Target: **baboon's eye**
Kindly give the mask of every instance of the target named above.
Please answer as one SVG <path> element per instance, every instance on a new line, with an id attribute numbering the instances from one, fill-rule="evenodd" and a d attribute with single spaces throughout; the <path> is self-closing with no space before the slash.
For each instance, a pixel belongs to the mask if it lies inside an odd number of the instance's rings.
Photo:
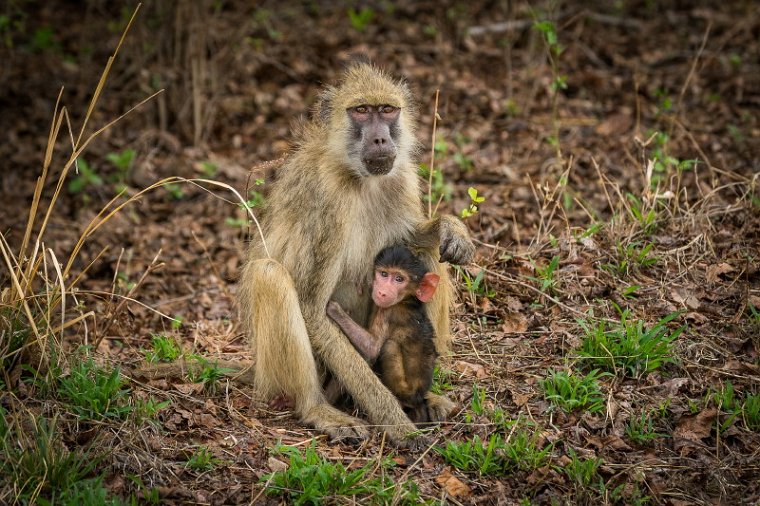
<path id="1" fill-rule="evenodd" d="M 385 114 L 391 114 L 395 112 L 398 108 L 388 105 L 382 105 L 378 108 L 380 113 Z"/>
<path id="2" fill-rule="evenodd" d="M 379 271 L 381 277 L 385 278 L 388 277 L 388 272 L 386 271 Z"/>
<path id="3" fill-rule="evenodd" d="M 399 275 L 398 274 L 395 278 L 396 283 L 402 284 L 405 280 L 403 276 Z"/>
<path id="4" fill-rule="evenodd" d="M 355 107 L 355 112 L 362 114 L 364 114 L 368 112 L 368 107 L 364 105 L 359 106 Z"/>

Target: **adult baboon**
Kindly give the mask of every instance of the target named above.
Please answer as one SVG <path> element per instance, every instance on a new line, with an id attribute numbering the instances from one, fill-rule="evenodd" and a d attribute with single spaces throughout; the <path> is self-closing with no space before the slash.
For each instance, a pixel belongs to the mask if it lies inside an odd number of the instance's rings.
<path id="1" fill-rule="evenodd" d="M 252 242 L 239 285 L 240 312 L 252 344 L 255 383 L 260 392 L 270 397 L 284 394 L 291 399 L 301 420 L 335 438 L 365 438 L 369 434 L 363 422 L 327 404 L 322 387 L 326 373 L 336 376 L 373 425 L 381 427 L 395 444 L 416 443 L 404 437 L 416 429 L 393 396 L 326 313 L 327 302 L 333 298 L 359 325 L 366 325 L 370 306 L 370 289 L 375 255 L 388 244 L 405 243 L 424 257 L 427 264 L 447 282 L 445 267 L 437 262 L 468 263 L 475 251 L 465 226 L 457 219 L 445 215 L 428 221 L 423 215 L 415 156 L 415 113 L 407 86 L 368 63 L 354 63 L 347 68 L 339 86 L 325 88 L 318 101 L 312 119 L 301 126 L 295 149 L 280 170 L 267 201 L 262 224 L 267 249 L 258 241 Z M 450 284 L 444 281 L 429 305 L 429 315 L 436 332 L 436 347 L 442 352 L 449 338 L 448 309 L 451 292 Z M 446 397 L 429 394 L 428 402 L 433 420 L 442 420 L 453 405 Z"/>

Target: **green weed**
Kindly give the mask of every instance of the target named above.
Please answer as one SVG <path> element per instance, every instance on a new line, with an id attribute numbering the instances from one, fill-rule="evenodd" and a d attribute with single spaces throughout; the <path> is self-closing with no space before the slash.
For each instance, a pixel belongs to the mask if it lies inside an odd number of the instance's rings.
<path id="1" fill-rule="evenodd" d="M 659 257 L 649 255 L 654 244 L 650 242 L 643 245 L 637 241 L 633 241 L 624 245 L 621 241 L 617 241 L 615 250 L 616 254 L 615 260 L 602 266 L 602 268 L 610 272 L 619 276 L 624 276 L 640 270 L 654 265 L 659 261 Z"/>
<path id="2" fill-rule="evenodd" d="M 542 448 L 538 436 L 525 429 L 521 429 L 513 431 L 507 441 L 499 434 L 492 434 L 486 443 L 481 440 L 479 436 L 474 436 L 472 440 L 461 442 L 449 441 L 445 447 L 434 447 L 435 451 L 441 455 L 447 462 L 463 472 L 476 473 L 483 475 L 502 475 L 519 470 L 533 470 L 543 466 L 553 446 L 547 445 Z"/>
<path id="3" fill-rule="evenodd" d="M 592 413 L 601 411 L 605 409 L 606 399 L 600 388 L 598 379 L 606 375 L 595 369 L 583 376 L 574 375 L 565 371 L 550 371 L 549 376 L 540 382 L 545 397 L 551 404 L 560 408 L 567 412 L 571 412 L 577 409 L 583 409 Z"/>
<path id="4" fill-rule="evenodd" d="M 658 227 L 657 218 L 657 213 L 653 206 L 646 210 L 642 204 L 642 201 L 632 194 L 627 192 L 626 196 L 629 202 L 628 210 L 631 216 L 639 225 L 643 233 L 648 236 L 654 233 Z"/>
<path id="5" fill-rule="evenodd" d="M 103 185 L 103 180 L 90 166 L 82 157 L 77 160 L 78 174 L 69 180 L 68 189 L 71 194 L 82 194 L 82 198 L 88 201 L 90 196 L 81 193 L 91 187 Z"/>
<path id="6" fill-rule="evenodd" d="M 201 446 L 193 453 L 186 463 L 186 467 L 195 471 L 203 472 L 204 471 L 212 471 L 217 466 L 222 463 L 221 459 L 215 457 L 211 451 L 206 446 Z"/>
<path id="7" fill-rule="evenodd" d="M 460 214 L 461 218 L 467 218 L 473 216 L 478 213 L 479 208 L 478 207 L 481 203 L 485 201 L 485 197 L 478 195 L 478 190 L 471 186 L 468 190 L 468 194 L 470 198 L 469 206 L 462 210 Z"/>
<path id="8" fill-rule="evenodd" d="M 182 351 L 180 346 L 174 338 L 165 335 L 153 334 L 152 337 L 152 350 L 145 350 L 146 359 L 150 362 L 172 362 L 181 356 Z"/>
<path id="9" fill-rule="evenodd" d="M 452 370 L 445 369 L 436 364 L 434 368 L 433 377 L 433 383 L 431 387 L 431 392 L 441 395 L 448 391 L 454 390 L 454 385 L 451 383 L 451 379 L 454 374 Z"/>
<path id="10" fill-rule="evenodd" d="M 555 293 L 556 289 L 557 281 L 555 278 L 555 274 L 559 266 L 559 255 L 554 255 L 548 264 L 542 267 L 537 264 L 531 259 L 531 264 L 533 265 L 536 276 L 527 278 L 538 283 L 540 291 L 544 293 Z"/>
<path id="11" fill-rule="evenodd" d="M 572 460 L 562 468 L 564 472 L 573 483 L 577 490 L 591 488 L 595 490 L 604 490 L 604 482 L 598 472 L 603 460 L 599 458 L 581 459 L 572 448 L 568 448 L 568 454 Z"/>
<path id="12" fill-rule="evenodd" d="M 358 11 L 352 7 L 349 7 L 347 13 L 352 27 L 359 32 L 363 32 L 374 17 L 375 13 L 373 9 L 365 6 L 360 10 Z"/>
<path id="13" fill-rule="evenodd" d="M 445 201 L 450 201 L 453 195 L 453 188 L 443 179 L 443 173 L 439 170 L 433 170 L 432 185 L 429 194 L 424 195 L 425 200 L 433 203 L 437 203 L 442 200 Z M 420 164 L 418 175 L 426 181 L 430 178 L 430 167 L 426 164 Z"/>
<path id="14" fill-rule="evenodd" d="M 233 369 L 221 367 L 215 362 L 211 362 L 203 357 L 196 355 L 192 355 L 188 358 L 195 361 L 199 367 L 194 367 L 190 368 L 189 373 L 190 380 L 195 383 L 203 383 L 205 388 L 210 391 L 214 391 L 218 381 L 228 374 L 235 372 Z"/>
<path id="15" fill-rule="evenodd" d="M 0 406 L 0 481 L 14 484 L 13 488 L 15 500 L 22 504 L 114 504 L 107 500 L 107 495 L 100 476 L 92 476 L 101 458 L 86 451 L 82 452 L 70 450 L 63 444 L 57 431 L 57 418 L 49 420 L 43 417 L 29 416 L 21 420 L 18 414 L 12 418 Z"/>
<path id="16" fill-rule="evenodd" d="M 283 496 L 295 505 L 310 504 L 321 504 L 325 501 L 332 503 L 336 498 L 343 497 L 352 501 L 369 502 L 376 504 L 419 504 L 423 502 L 416 486 L 410 481 L 397 486 L 385 472 L 378 477 L 373 477 L 375 463 L 369 463 L 357 469 L 349 470 L 339 462 L 332 462 L 318 455 L 315 441 L 302 452 L 293 446 L 278 445 L 270 452 L 275 455 L 283 455 L 289 458 L 289 464 L 287 469 L 262 476 L 260 482 L 265 483 L 267 495 Z M 384 469 L 391 467 L 394 461 L 388 459 L 384 459 L 379 466 Z"/>
<path id="17" fill-rule="evenodd" d="M 634 416 L 629 419 L 626 425 L 625 430 L 626 436 L 634 442 L 643 445 L 655 439 L 668 436 L 665 434 L 659 433 L 655 431 L 653 420 L 654 416 L 652 413 L 646 412 L 642 412 L 638 417 Z"/>
<path id="18" fill-rule="evenodd" d="M 73 411 L 82 419 L 98 420 L 107 419 L 123 419 L 132 412 L 133 408 L 127 402 L 129 398 L 129 390 L 126 386 L 126 381 L 122 377 L 118 368 L 109 370 L 97 365 L 92 358 L 75 361 L 68 376 L 61 378 L 57 389 L 60 399 L 68 404 Z"/>
<path id="19" fill-rule="evenodd" d="M 698 160 L 680 160 L 668 154 L 667 146 L 669 139 L 666 133 L 659 132 L 654 133 L 654 147 L 651 154 L 653 163 L 652 172 L 650 183 L 653 189 L 657 188 L 660 184 L 673 174 L 679 174 L 686 171 L 691 170 L 697 165 Z M 669 110 L 670 98 L 665 97 L 664 104 L 668 107 L 664 110 Z"/>
<path id="20" fill-rule="evenodd" d="M 629 375 L 636 378 L 660 368 L 663 364 L 673 362 L 672 343 L 686 327 L 682 326 L 670 333 L 666 325 L 679 316 L 681 312 L 674 312 L 659 320 L 652 328 L 646 329 L 642 320 L 630 321 L 630 310 L 621 311 L 620 323 L 600 321 L 594 325 L 583 319 L 576 320 L 585 333 L 581 346 L 577 351 L 579 357 L 589 360 L 590 365 L 622 376 Z"/>
<path id="21" fill-rule="evenodd" d="M 488 297 L 486 298 L 491 298 L 495 296 L 495 292 L 488 288 L 485 276 L 486 272 L 485 269 L 481 269 L 475 277 L 471 277 L 467 271 L 458 266 L 454 266 L 455 270 L 464 282 L 467 291 L 470 296 L 471 300 L 474 300 L 478 295 Z"/>

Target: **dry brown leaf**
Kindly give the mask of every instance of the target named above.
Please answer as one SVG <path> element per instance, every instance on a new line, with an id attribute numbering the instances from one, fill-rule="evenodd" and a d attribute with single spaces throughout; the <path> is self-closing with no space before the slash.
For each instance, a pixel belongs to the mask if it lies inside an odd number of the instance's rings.
<path id="1" fill-rule="evenodd" d="M 734 271 L 735 269 L 730 264 L 723 262 L 720 263 L 709 265 L 706 270 L 706 278 L 709 283 L 714 283 L 718 280 L 720 275 L 726 274 Z"/>
<path id="2" fill-rule="evenodd" d="M 270 457 L 267 462 L 269 469 L 274 472 L 283 471 L 288 468 L 288 464 L 284 462 L 273 457 Z"/>
<path id="3" fill-rule="evenodd" d="M 453 497 L 469 497 L 471 494 L 471 489 L 463 482 L 451 474 L 451 473 L 448 469 L 444 469 L 444 471 L 435 478 L 436 483 L 445 490 L 447 494 Z"/>
<path id="4" fill-rule="evenodd" d="M 532 394 L 524 394 L 513 392 L 512 393 L 512 399 L 515 404 L 519 407 L 523 406 L 532 398 Z"/>
<path id="5" fill-rule="evenodd" d="M 713 408 L 709 408 L 695 415 L 687 415 L 682 417 L 674 431 L 674 437 L 679 438 L 683 438 L 692 441 L 698 442 L 707 437 L 710 436 L 713 425 L 717 416 L 717 409 Z"/>
<path id="6" fill-rule="evenodd" d="M 203 391 L 204 387 L 204 383 L 185 383 L 183 384 L 173 384 L 172 386 L 177 390 L 182 393 L 186 395 L 195 395 L 199 394 Z"/>
<path id="7" fill-rule="evenodd" d="M 473 376 L 479 379 L 486 378 L 488 375 L 484 366 L 479 364 L 476 364 L 464 361 L 456 361 L 454 364 L 454 370 L 459 373 L 463 376 Z"/>
<path id="8" fill-rule="evenodd" d="M 523 333 L 527 331 L 528 325 L 527 318 L 523 315 L 519 313 L 513 313 L 505 316 L 504 321 L 501 328 L 502 331 L 508 333 Z"/>
<path id="9" fill-rule="evenodd" d="M 679 303 L 684 305 L 690 309 L 695 310 L 700 307 L 700 301 L 691 289 L 685 288 L 676 288 L 671 291 L 671 295 L 674 300 Z"/>

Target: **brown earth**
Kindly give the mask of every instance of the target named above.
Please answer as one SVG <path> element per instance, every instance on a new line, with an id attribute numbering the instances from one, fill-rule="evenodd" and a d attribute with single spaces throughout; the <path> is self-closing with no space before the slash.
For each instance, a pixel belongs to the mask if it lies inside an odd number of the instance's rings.
<path id="1" fill-rule="evenodd" d="M 553 444 L 546 466 L 495 475 L 460 470 L 434 451 L 419 455 L 387 448 L 379 436 L 354 447 L 318 439 L 318 454 L 353 468 L 388 454 L 398 463 L 388 472 L 397 483 L 412 479 L 425 499 L 471 504 L 563 503 L 756 504 L 760 501 L 760 420 L 753 430 L 746 411 L 734 419 L 722 393 L 730 380 L 739 400 L 760 392 L 760 14 L 754 1 L 707 2 L 369 2 L 370 22 L 352 21 L 344 2 L 153 2 L 142 6 L 121 48 L 85 130 L 84 139 L 156 91 L 165 90 L 93 139 L 81 157 L 100 180 L 69 171 L 41 240 L 62 265 L 72 258 L 71 278 L 84 271 L 65 316 L 95 313 L 69 328 L 61 345 L 66 351 L 97 342 L 96 359 L 131 371 L 143 367 L 153 334 L 176 336 L 185 351 L 211 359 L 250 360 L 237 320 L 234 287 L 250 228 L 234 194 L 219 185 L 176 183 L 144 193 L 107 220 L 73 256 L 78 238 L 120 189 L 127 189 L 110 208 L 166 177 L 215 179 L 250 197 L 276 178 L 277 160 L 288 152 L 292 121 L 306 114 L 322 84 L 334 82 L 350 53 L 365 53 L 386 69 L 407 78 L 419 100 L 422 163 L 429 164 L 436 89 L 440 90 L 435 165 L 443 174 L 441 212 L 458 213 L 468 205 L 470 186 L 486 199 L 466 222 L 479 248 L 475 262 L 457 272 L 459 295 L 453 315 L 454 352 L 441 360 L 460 411 L 431 434 L 437 444 L 508 434 L 494 410 L 529 427 L 542 444 Z M 149 380 L 132 378 L 132 396 L 172 401 L 158 416 L 158 424 L 139 428 L 105 425 L 96 437 L 70 422 L 61 430 L 71 448 L 88 444 L 107 453 L 101 464 L 109 490 L 120 497 L 144 493 L 130 475 L 158 491 L 161 503 L 227 504 L 271 501 L 259 479 L 279 466 L 268 452 L 278 441 L 304 448 L 316 434 L 298 424 L 290 412 L 271 411 L 240 381 L 220 380 L 213 392 L 183 376 Z M 0 109 L 0 203 L 0 232 L 12 251 L 19 252 L 59 95 L 69 114 L 56 142 L 36 224 L 38 230 L 102 72 L 133 10 L 107 1 L 12 2 L 0 12 L 16 24 L 0 25 Z M 647 329 L 672 312 L 679 312 L 667 329 L 684 327 L 662 367 L 645 375 L 616 370 L 599 380 L 606 399 L 601 413 L 553 409 L 540 384 L 550 371 L 589 372 L 577 353 L 584 335 L 579 319 L 619 320 L 624 309 Z M 50 402 L 7 370 L 2 404 L 45 412 Z M 599 459 L 603 490 L 569 479 L 566 469 L 573 455 Z M 186 468 L 187 457 L 203 444 L 222 462 L 207 473 Z M 625 428 L 644 413 L 651 413 L 658 437 L 637 443 Z M 534 22 L 553 21 L 561 51 L 553 51 Z M 137 154 L 129 166 L 120 169 L 108 156 L 132 149 Z M 0 271 L 0 290 L 12 289 L 7 267 Z M 484 410 L 472 404 L 477 391 L 485 391 Z M 331 497 L 327 502 L 351 502 L 351 497 Z M 1 501 L 14 501 L 6 487 Z"/>

